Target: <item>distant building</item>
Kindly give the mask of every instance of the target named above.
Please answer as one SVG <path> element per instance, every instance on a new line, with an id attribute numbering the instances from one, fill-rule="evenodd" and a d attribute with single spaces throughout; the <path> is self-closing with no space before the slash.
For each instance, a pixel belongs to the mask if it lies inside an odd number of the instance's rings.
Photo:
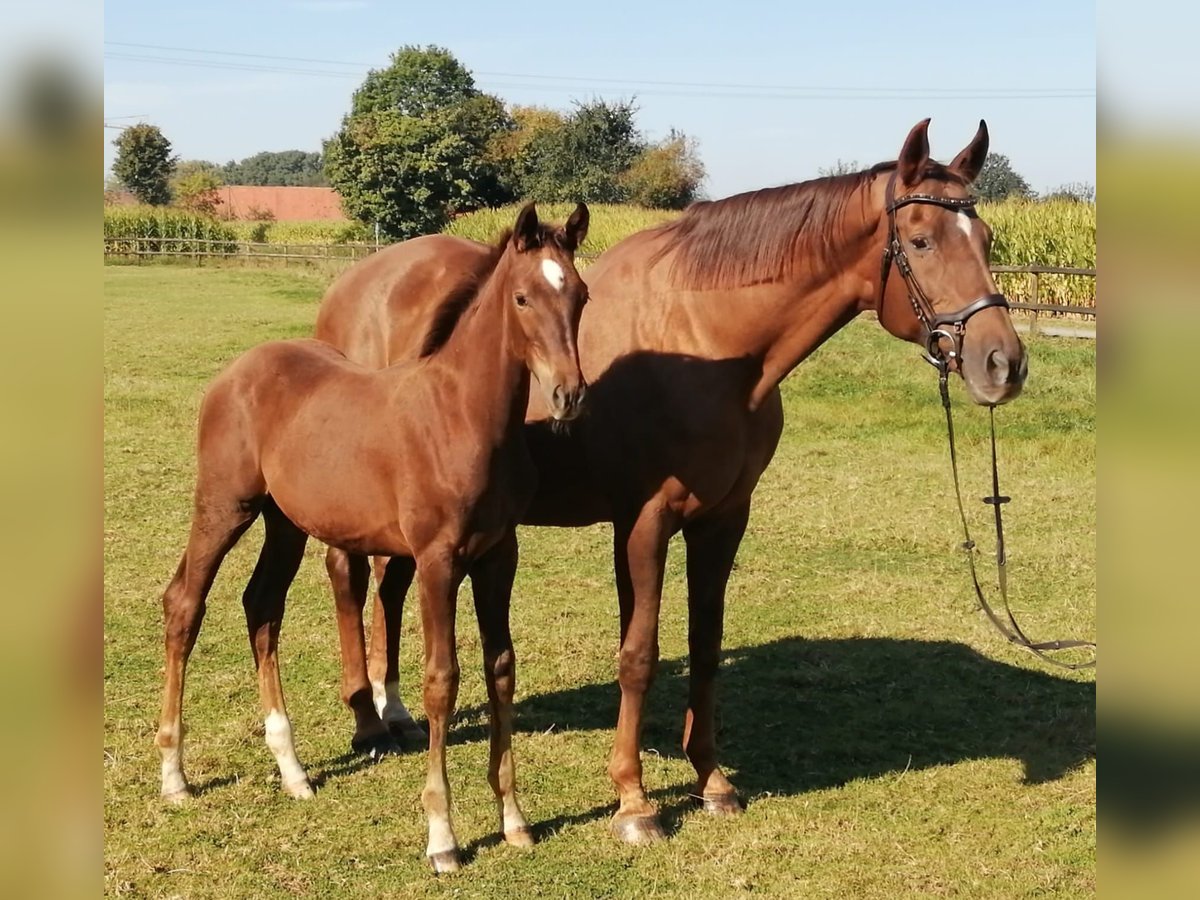
<path id="1" fill-rule="evenodd" d="M 340 196 L 330 187 L 273 186 L 228 185 L 220 188 L 218 192 L 220 199 L 217 215 L 222 218 L 246 220 L 272 217 L 276 221 L 348 221 L 342 210 Z"/>
<path id="2" fill-rule="evenodd" d="M 225 185 L 218 188 L 219 202 L 217 213 L 218 218 L 240 220 L 308 221 L 349 221 L 342 210 L 340 196 L 330 187 L 279 186 Z M 105 205 L 137 205 L 138 201 L 130 192 L 119 188 L 104 191 Z"/>

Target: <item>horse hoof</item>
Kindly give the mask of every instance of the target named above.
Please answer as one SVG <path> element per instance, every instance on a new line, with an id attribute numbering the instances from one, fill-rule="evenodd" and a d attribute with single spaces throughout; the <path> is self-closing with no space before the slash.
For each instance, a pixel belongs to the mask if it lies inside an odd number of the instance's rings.
<path id="1" fill-rule="evenodd" d="M 534 839 L 532 830 L 527 826 L 504 831 L 504 840 L 511 846 L 525 849 L 534 847 Z"/>
<path id="2" fill-rule="evenodd" d="M 298 800 L 303 800 L 312 799 L 315 795 L 310 783 L 306 780 L 284 785 L 285 791 L 292 797 Z"/>
<path id="3" fill-rule="evenodd" d="M 436 874 L 446 874 L 459 871 L 460 867 L 460 860 L 458 848 L 454 849 L 428 854 L 427 858 L 431 866 Z"/>
<path id="4" fill-rule="evenodd" d="M 611 824 L 611 830 L 618 839 L 625 843 L 633 845 L 645 845 L 655 843 L 665 838 L 665 834 L 656 815 L 638 815 L 640 816 L 614 817 Z"/>
<path id="5" fill-rule="evenodd" d="M 741 814 L 744 809 L 736 793 L 732 792 L 724 794 L 707 795 L 702 798 L 702 807 L 706 813 L 716 816 L 731 816 Z"/>
<path id="6" fill-rule="evenodd" d="M 387 726 L 390 733 L 400 744 L 402 748 L 420 749 L 428 746 L 428 733 L 410 717 L 406 719 L 395 719 L 387 721 Z"/>
<path id="7" fill-rule="evenodd" d="M 184 788 L 168 791 L 163 791 L 161 795 L 162 802 L 177 806 L 184 804 L 191 800 L 193 795 L 190 788 L 185 786 Z"/>
<path id="8" fill-rule="evenodd" d="M 402 748 L 388 730 L 381 733 L 363 737 L 354 737 L 351 742 L 351 748 L 353 752 L 364 755 L 373 759 L 377 759 L 386 755 L 399 754 Z"/>

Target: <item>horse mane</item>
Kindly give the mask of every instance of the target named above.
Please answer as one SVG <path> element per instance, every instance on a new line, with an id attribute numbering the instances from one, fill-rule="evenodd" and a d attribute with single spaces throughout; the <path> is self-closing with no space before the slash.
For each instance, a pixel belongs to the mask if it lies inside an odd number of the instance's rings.
<path id="1" fill-rule="evenodd" d="M 490 255 L 484 269 L 478 272 L 466 274 L 447 294 L 434 313 L 431 326 L 422 344 L 419 359 L 431 356 L 446 344 L 458 324 L 480 295 L 484 286 L 493 274 L 512 236 L 512 229 L 505 229 L 490 248 Z M 561 231 L 554 226 L 539 224 L 539 238 L 542 243 L 552 242 L 561 247 Z"/>
<path id="2" fill-rule="evenodd" d="M 652 266 L 671 253 L 669 276 L 672 284 L 683 289 L 725 289 L 786 280 L 801 261 L 830 269 L 839 266 L 838 252 L 843 245 L 843 219 L 847 203 L 856 192 L 867 187 L 877 175 L 896 169 L 896 161 L 880 163 L 860 172 L 823 177 L 803 182 L 742 193 L 714 201 L 700 201 L 689 206 L 680 217 L 655 229 L 666 238 L 650 260 Z M 954 176 L 943 166 L 930 160 L 922 176 L 944 180 Z"/>

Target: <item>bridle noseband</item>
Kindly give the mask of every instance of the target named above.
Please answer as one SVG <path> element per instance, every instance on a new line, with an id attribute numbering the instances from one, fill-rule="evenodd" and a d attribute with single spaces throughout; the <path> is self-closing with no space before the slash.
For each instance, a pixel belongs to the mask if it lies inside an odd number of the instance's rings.
<path id="1" fill-rule="evenodd" d="M 895 195 L 897 172 L 893 172 L 886 185 L 885 206 L 888 222 L 888 240 L 883 253 L 877 314 L 882 314 L 887 282 L 893 264 L 898 268 L 905 282 L 910 302 L 923 330 L 923 357 L 941 371 L 948 369 L 951 362 L 961 363 L 963 338 L 967 321 L 975 314 L 989 307 L 1010 308 L 1007 299 L 1001 294 L 987 294 L 955 312 L 938 313 L 917 281 L 899 236 L 896 220 L 896 211 L 906 205 L 915 204 L 933 205 L 956 211 L 975 209 L 975 200 L 971 198 L 954 198 L 923 194 L 908 194 L 897 199 Z M 944 355 L 939 342 L 945 337 L 951 344 L 950 352 Z"/>

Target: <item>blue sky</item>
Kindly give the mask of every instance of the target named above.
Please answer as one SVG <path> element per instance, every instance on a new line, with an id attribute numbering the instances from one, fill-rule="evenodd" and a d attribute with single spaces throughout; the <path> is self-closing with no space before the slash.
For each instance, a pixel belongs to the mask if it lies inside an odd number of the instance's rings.
<path id="1" fill-rule="evenodd" d="M 316 149 L 337 127 L 365 70 L 386 65 L 389 53 L 406 43 L 447 46 L 474 74 L 480 87 L 510 102 L 568 108 L 573 99 L 636 97 L 640 124 L 650 138 L 661 137 L 673 126 L 697 138 L 709 176 L 706 190 L 712 197 L 809 178 L 838 159 L 868 163 L 894 158 L 910 126 L 929 115 L 934 156 L 949 159 L 970 139 L 980 118 L 988 120 L 994 150 L 1005 154 L 1037 190 L 1072 181 L 1095 181 L 1096 8 L 1085 2 L 931 3 L 911 5 L 865 0 L 836 4 L 740 2 L 611 2 L 566 4 L 487 2 L 408 3 L 377 0 L 250 0 L 188 4 L 112 0 L 105 4 L 105 120 L 115 125 L 144 120 L 160 125 L 182 157 L 224 161 L 264 150 Z M 105 164 L 111 163 L 113 130 L 107 130 Z M 265 56 L 337 62 L 286 61 Z"/>

